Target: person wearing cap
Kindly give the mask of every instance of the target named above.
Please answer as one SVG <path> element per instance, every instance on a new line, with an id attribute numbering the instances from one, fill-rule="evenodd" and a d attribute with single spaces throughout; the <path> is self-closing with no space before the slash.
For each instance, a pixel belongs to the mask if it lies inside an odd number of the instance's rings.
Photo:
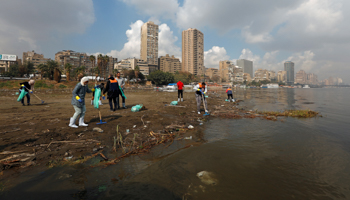
<path id="1" fill-rule="evenodd" d="M 80 82 L 76 85 L 72 93 L 72 98 L 71 103 L 73 106 L 75 110 L 74 116 L 70 118 L 70 120 L 69 127 L 78 128 L 77 124 L 76 126 L 75 123 L 75 122 L 79 115 L 80 115 L 79 122 L 79 126 L 87 126 L 89 125 L 84 123 L 84 118 L 86 110 L 85 101 L 85 94 L 87 93 L 91 93 L 92 91 L 88 88 L 88 84 L 89 78 L 87 77 L 83 77 Z"/>
<path id="2" fill-rule="evenodd" d="M 206 91 L 207 93 L 207 88 L 205 82 L 201 82 L 203 83 L 198 83 L 193 89 L 196 91 L 195 94 L 197 105 L 197 111 L 199 115 L 200 113 L 200 106 L 202 102 L 203 99 L 205 106 L 206 109 L 207 109 L 207 102 L 205 97 Z M 206 110 L 204 111 L 207 112 L 209 111 L 207 110 Z"/>
<path id="3" fill-rule="evenodd" d="M 104 96 L 107 91 L 107 98 L 109 99 L 110 111 L 115 111 L 117 108 L 117 97 L 118 97 L 120 92 L 119 87 L 118 81 L 114 78 L 112 74 L 110 74 L 107 82 L 106 86 L 103 91 L 103 94 Z M 114 104 L 114 110 L 113 107 L 112 100 Z"/>
<path id="4" fill-rule="evenodd" d="M 22 88 L 23 89 L 27 92 L 29 92 L 26 94 L 27 100 L 27 104 L 28 106 L 31 105 L 30 102 L 30 97 L 29 93 L 33 93 L 34 87 L 34 85 L 35 81 L 33 80 L 29 80 L 28 82 L 24 82 L 20 83 L 20 87 L 21 86 L 19 90 L 21 93 Z M 21 101 L 22 105 L 25 106 L 24 101 L 24 96 Z"/>

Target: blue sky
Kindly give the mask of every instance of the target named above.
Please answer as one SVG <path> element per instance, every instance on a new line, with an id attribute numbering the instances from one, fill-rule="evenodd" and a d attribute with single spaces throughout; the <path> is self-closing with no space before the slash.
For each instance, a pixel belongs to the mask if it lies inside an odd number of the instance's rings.
<path id="1" fill-rule="evenodd" d="M 312 72 L 317 74 L 321 80 L 330 76 L 342 78 L 349 82 L 350 70 L 348 66 L 348 53 L 350 49 L 350 30 L 348 23 L 350 16 L 350 2 L 345 0 L 297 0 L 293 1 L 269 0 L 237 0 L 233 1 L 221 0 L 212 1 L 206 0 L 73 0 L 48 1 L 44 0 L 13 0 L 3 2 L 0 8 L 0 25 L 2 29 L 0 33 L 0 53 L 15 54 L 21 56 L 24 51 L 34 50 L 39 53 L 43 53 L 45 57 L 54 58 L 54 54 L 60 50 L 69 49 L 90 54 L 101 53 L 114 56 L 120 60 L 129 57 L 139 57 L 139 30 L 142 23 L 152 20 L 158 24 L 160 29 L 159 50 L 159 56 L 170 54 L 181 58 L 181 32 L 188 28 L 196 28 L 204 33 L 205 61 L 205 67 L 217 67 L 220 60 L 235 60 L 241 58 L 252 60 L 254 64 L 254 69 L 263 68 L 277 71 L 283 69 L 283 61 L 290 60 L 295 63 L 295 71 L 302 69 L 308 73 Z"/>

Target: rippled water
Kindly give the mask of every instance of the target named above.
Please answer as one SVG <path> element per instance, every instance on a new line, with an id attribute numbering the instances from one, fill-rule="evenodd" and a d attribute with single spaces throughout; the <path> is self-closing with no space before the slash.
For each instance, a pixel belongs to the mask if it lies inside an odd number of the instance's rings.
<path id="1" fill-rule="evenodd" d="M 83 166 L 78 167 L 51 170 L 27 177 L 27 181 L 7 192 L 5 198 L 16 197 L 13 191 L 21 189 L 21 195 L 33 196 L 33 199 L 63 199 L 213 199 L 350 199 L 350 122 L 350 116 L 349 89 L 344 88 L 338 89 L 257 89 L 237 90 L 234 94 L 236 98 L 245 101 L 239 106 L 254 110 L 309 109 L 320 112 L 324 117 L 307 119 L 286 118 L 283 122 L 258 119 L 241 119 L 237 120 L 221 119 L 213 119 L 206 123 L 204 132 L 199 131 L 195 133 L 193 141 L 206 141 L 202 144 L 180 149 L 192 141 L 184 141 L 175 143 L 169 148 L 159 147 L 151 154 L 143 156 L 130 158 L 117 165 L 104 168 L 98 168 L 90 169 Z M 206 185 L 195 175 L 201 171 L 207 171 L 212 173 L 215 184 Z"/>

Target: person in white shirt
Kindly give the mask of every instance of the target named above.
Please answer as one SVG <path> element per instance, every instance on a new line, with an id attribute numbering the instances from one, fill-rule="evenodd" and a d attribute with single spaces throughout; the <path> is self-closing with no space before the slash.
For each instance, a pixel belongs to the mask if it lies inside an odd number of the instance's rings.
<path id="1" fill-rule="evenodd" d="M 208 112 L 207 107 L 207 102 L 205 97 L 206 91 L 207 93 L 207 88 L 205 82 L 201 82 L 203 83 L 198 83 L 193 89 L 197 91 L 195 93 L 197 105 L 197 111 L 199 115 L 200 113 L 200 106 L 202 102 L 203 99 L 205 106 L 206 109 L 205 112 Z"/>
<path id="2" fill-rule="evenodd" d="M 120 77 L 120 73 L 119 71 L 116 75 L 116 80 L 117 80 L 120 87 L 120 88 L 123 92 L 124 94 L 125 79 Z M 122 106 L 125 110 L 127 107 L 125 105 L 125 98 L 122 94 L 121 92 L 119 93 L 122 98 Z M 118 95 L 117 101 L 118 109 L 120 108 L 119 97 Z"/>

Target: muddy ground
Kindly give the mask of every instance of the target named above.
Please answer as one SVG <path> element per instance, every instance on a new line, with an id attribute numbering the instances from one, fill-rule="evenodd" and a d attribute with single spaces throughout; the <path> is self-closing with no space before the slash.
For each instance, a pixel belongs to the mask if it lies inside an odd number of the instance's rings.
<path id="1" fill-rule="evenodd" d="M 208 106 L 213 115 L 203 117 L 204 109 L 202 105 L 202 114 L 198 115 L 196 111 L 196 104 L 193 92 L 184 92 L 184 102 L 179 102 L 179 107 L 165 105 L 177 99 L 177 93 L 171 92 L 159 92 L 151 90 L 143 90 L 127 89 L 125 93 L 127 97 L 126 103 L 127 109 L 120 109 L 111 113 L 107 100 L 102 101 L 104 105 L 100 107 L 103 121 L 108 123 L 101 125 L 96 125 L 99 121 L 98 111 L 90 103 L 91 94 L 87 94 L 85 122 L 90 125 L 86 127 L 72 128 L 68 127 L 69 119 L 73 114 L 74 110 L 71 104 L 71 89 L 38 90 L 34 93 L 43 100 L 44 104 L 33 95 L 31 95 L 31 106 L 23 106 L 17 99 L 16 90 L 0 90 L 0 172 L 1 178 L 8 177 L 12 173 L 25 170 L 30 167 L 41 166 L 51 167 L 60 162 L 82 160 L 92 155 L 96 156 L 100 151 L 115 153 L 112 158 L 105 158 L 108 163 L 114 163 L 118 157 L 124 154 L 136 154 L 147 146 L 143 153 L 147 152 L 151 147 L 160 144 L 166 145 L 175 139 L 180 140 L 187 136 L 200 133 L 203 128 L 202 123 L 221 113 L 224 118 L 229 111 L 231 117 L 239 118 L 242 113 L 248 117 L 254 117 L 254 115 L 247 115 L 244 110 L 236 108 L 232 102 L 223 102 L 224 96 L 221 97 L 215 93 L 209 93 Z M 138 112 L 131 112 L 130 108 L 137 104 L 143 104 L 145 109 Z M 96 127 L 100 128 L 104 131 L 102 133 L 92 130 Z M 193 125 L 194 129 L 188 129 L 189 125 Z M 114 138 L 118 139 L 115 147 Z M 220 105 L 225 103 L 226 107 Z M 104 157 L 103 153 L 98 155 Z M 196 142 L 201 142 L 199 138 Z"/>

